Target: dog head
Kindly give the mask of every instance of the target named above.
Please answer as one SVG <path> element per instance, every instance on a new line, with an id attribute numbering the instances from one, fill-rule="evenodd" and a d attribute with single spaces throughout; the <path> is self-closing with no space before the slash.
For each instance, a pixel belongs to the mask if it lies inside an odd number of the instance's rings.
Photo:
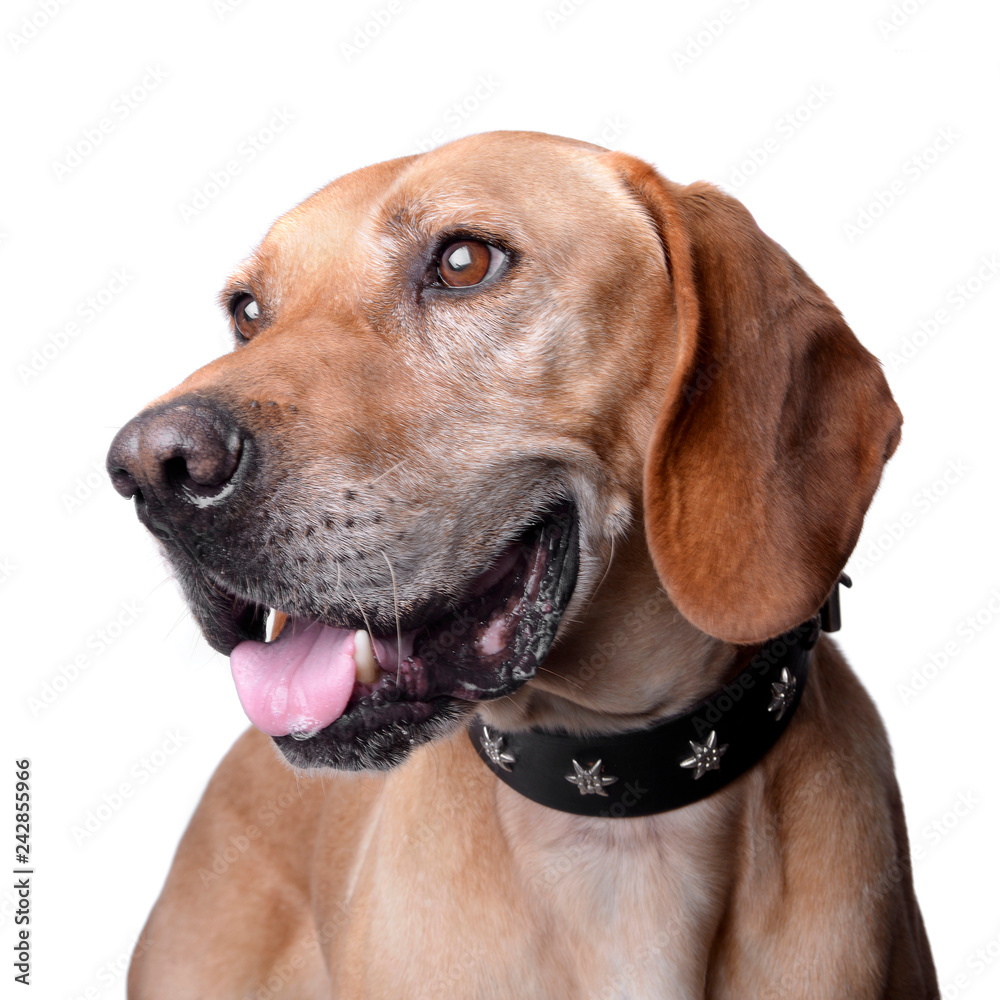
<path id="1" fill-rule="evenodd" d="M 139 414 L 116 436 L 107 463 L 117 490 L 134 499 L 140 519 L 160 539 L 209 643 L 231 656 L 238 690 L 249 715 L 296 765 L 388 767 L 468 713 L 475 702 L 512 695 L 530 682 L 553 646 L 584 621 L 616 546 L 644 523 L 647 553 L 673 605 L 700 631 L 729 642 L 755 643 L 804 621 L 823 603 L 853 546 L 885 461 L 898 441 L 900 418 L 876 361 L 856 341 L 836 309 L 737 202 L 707 185 L 674 186 L 639 161 L 583 143 L 530 133 L 492 133 L 360 170 L 329 185 L 279 220 L 221 293 L 237 345 Z M 270 611 L 280 612 L 274 642 L 263 642 Z"/>

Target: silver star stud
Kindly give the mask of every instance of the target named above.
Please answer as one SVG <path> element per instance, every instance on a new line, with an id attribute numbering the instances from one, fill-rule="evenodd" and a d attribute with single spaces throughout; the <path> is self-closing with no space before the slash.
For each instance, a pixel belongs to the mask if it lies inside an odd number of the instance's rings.
<path id="1" fill-rule="evenodd" d="M 486 755 L 493 764 L 506 771 L 512 770 L 509 765 L 515 762 L 514 756 L 503 749 L 503 737 L 499 736 L 491 738 L 488 727 L 484 725 L 481 740 L 481 745 Z"/>
<path id="2" fill-rule="evenodd" d="M 574 758 L 572 762 L 575 774 L 564 776 L 566 780 L 576 785 L 581 795 L 595 794 L 607 797 L 604 787 L 617 781 L 618 777 L 602 774 L 602 761 L 598 760 L 588 768 L 584 768 Z"/>
<path id="3" fill-rule="evenodd" d="M 713 730 L 704 744 L 688 741 L 693 751 L 693 756 L 681 762 L 681 768 L 694 768 L 694 779 L 700 779 L 708 770 L 719 770 L 722 756 L 728 748 L 728 744 L 721 746 L 717 746 L 717 733 Z"/>
<path id="4" fill-rule="evenodd" d="M 773 682 L 771 686 L 772 700 L 768 707 L 768 712 L 776 712 L 775 721 L 780 720 L 790 706 L 794 697 L 796 689 L 796 680 L 790 673 L 787 668 L 782 668 L 780 682 Z"/>

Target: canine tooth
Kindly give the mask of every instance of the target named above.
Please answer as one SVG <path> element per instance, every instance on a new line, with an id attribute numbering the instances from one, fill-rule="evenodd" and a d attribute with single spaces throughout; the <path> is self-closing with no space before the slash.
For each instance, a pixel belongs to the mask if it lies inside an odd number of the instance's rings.
<path id="1" fill-rule="evenodd" d="M 354 657 L 357 673 L 357 680 L 362 683 L 369 684 L 374 683 L 380 673 L 373 654 L 371 639 L 367 631 L 359 629 L 355 634 L 355 642 Z"/>
<path id="2" fill-rule="evenodd" d="M 275 641 L 281 633 L 290 618 L 286 613 L 276 609 L 270 609 L 268 616 L 266 628 L 269 642 Z"/>

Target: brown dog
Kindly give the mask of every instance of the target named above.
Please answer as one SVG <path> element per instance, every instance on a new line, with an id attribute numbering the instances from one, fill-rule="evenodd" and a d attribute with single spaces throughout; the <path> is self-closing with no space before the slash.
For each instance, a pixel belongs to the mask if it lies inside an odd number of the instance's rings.
<path id="1" fill-rule="evenodd" d="M 255 724 L 220 765 L 190 826 L 131 965 L 132 998 L 528 997 L 535 998 L 918 998 L 938 996 L 932 960 L 912 888 L 906 832 L 887 739 L 873 704 L 815 620 L 856 541 L 902 421 L 880 370 L 825 296 L 738 203 L 707 184 L 675 186 L 638 160 L 583 143 L 532 133 L 492 133 L 361 170 L 332 183 L 279 220 L 224 290 L 238 349 L 203 368 L 124 427 L 109 453 L 109 471 L 164 547 L 209 642 L 231 656 L 240 697 Z M 547 754 L 568 747 L 573 765 L 547 770 Z M 271 642 L 263 643 L 265 617 L 280 611 Z"/>

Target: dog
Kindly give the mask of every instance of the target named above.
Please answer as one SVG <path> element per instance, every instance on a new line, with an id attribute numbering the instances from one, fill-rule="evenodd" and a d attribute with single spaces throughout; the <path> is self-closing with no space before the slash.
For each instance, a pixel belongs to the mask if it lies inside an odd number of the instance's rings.
<path id="1" fill-rule="evenodd" d="M 118 432 L 107 459 L 112 482 L 160 542 L 208 643 L 230 657 L 238 693 L 251 722 L 209 783 L 137 946 L 128 978 L 131 998 L 296 998 L 931 998 L 940 994 L 912 882 L 905 822 L 886 735 L 874 705 L 825 631 L 835 629 L 837 585 L 902 424 L 882 371 L 826 296 L 735 200 L 707 183 L 673 184 L 639 159 L 582 142 L 529 132 L 495 132 L 461 139 L 432 151 L 367 167 L 331 183 L 277 221 L 220 295 L 237 345 L 152 404 Z"/>

